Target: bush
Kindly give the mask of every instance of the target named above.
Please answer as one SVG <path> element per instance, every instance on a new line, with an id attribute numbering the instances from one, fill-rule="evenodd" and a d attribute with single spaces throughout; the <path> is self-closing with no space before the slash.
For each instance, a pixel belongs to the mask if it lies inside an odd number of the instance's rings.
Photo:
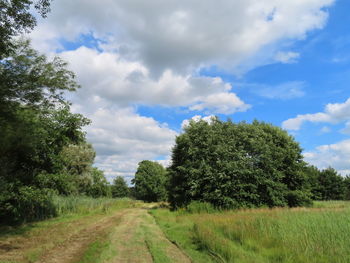
<path id="1" fill-rule="evenodd" d="M 305 192 L 296 190 L 297 191 L 291 191 L 288 193 L 286 197 L 288 204 L 289 207 L 294 207 L 301 206 L 310 207 L 314 204 L 313 203 L 311 199 L 310 194 Z"/>
<path id="2" fill-rule="evenodd" d="M 0 223 L 7 224 L 18 224 L 40 220 L 41 220 L 56 216 L 56 211 L 55 207 L 53 203 L 53 191 L 46 189 L 39 189 L 32 186 L 22 186 L 17 189 L 13 189 L 15 191 L 11 191 L 12 189 L 8 189 L 8 191 L 2 193 L 0 200 Z"/>
<path id="3" fill-rule="evenodd" d="M 50 174 L 42 173 L 35 177 L 36 184 L 39 188 L 43 189 L 44 188 L 48 188 L 56 191 L 58 193 L 56 194 L 64 195 L 77 194 L 78 192 L 77 186 L 73 176 L 69 174 Z"/>

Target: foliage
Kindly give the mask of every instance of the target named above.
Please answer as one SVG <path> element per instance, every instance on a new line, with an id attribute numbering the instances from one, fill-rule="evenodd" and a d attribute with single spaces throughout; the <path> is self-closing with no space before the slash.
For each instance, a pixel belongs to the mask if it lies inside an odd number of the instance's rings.
<path id="1" fill-rule="evenodd" d="M 349 179 L 345 178 L 338 174 L 336 170 L 330 167 L 324 170 L 320 170 L 313 166 L 308 166 L 305 170 L 307 177 L 308 182 L 312 195 L 313 200 L 343 200 L 347 198 L 349 189 L 349 184 L 347 183 Z"/>
<path id="2" fill-rule="evenodd" d="M 129 189 L 129 188 L 123 176 L 118 176 L 113 180 L 112 189 L 112 196 L 113 198 L 117 198 L 128 197 L 130 192 Z"/>
<path id="3" fill-rule="evenodd" d="M 92 168 L 91 175 L 92 180 L 91 183 L 90 187 L 85 187 L 86 190 L 86 194 L 92 197 L 111 197 L 111 189 L 109 184 L 102 171 L 96 168 Z"/>
<path id="4" fill-rule="evenodd" d="M 17 186 L 6 184 L 4 188 L 6 187 L 5 191 L 2 191 L 0 197 L 0 224 L 15 224 L 45 219 L 56 215 L 56 211 L 54 206 L 52 202 L 52 193 L 47 189 L 39 189 L 35 187 L 31 186 L 23 186 L 15 187 Z"/>
<path id="5" fill-rule="evenodd" d="M 342 176 L 338 174 L 336 170 L 330 167 L 320 172 L 319 177 L 319 191 L 321 198 L 321 200 L 342 200 L 344 199 L 345 191 L 345 185 L 343 180 L 344 180 Z"/>
<path id="6" fill-rule="evenodd" d="M 30 47 L 29 41 L 20 40 L 13 43 L 13 47 L 9 52 L 9 56 L 0 61 L 0 180 L 1 184 L 0 201 L 0 222 L 17 223 L 41 219 L 54 216 L 51 193 L 66 195 L 76 194 L 84 194 L 96 197 L 103 196 L 110 196 L 110 187 L 102 172 L 92 167 L 95 153 L 91 145 L 86 142 L 85 134 L 82 129 L 91 122 L 80 114 L 75 114 L 70 111 L 70 105 L 63 97 L 63 91 L 73 91 L 78 87 L 73 73 L 66 69 L 66 63 L 57 57 L 50 61 L 44 56 L 39 54 Z"/>
<path id="7" fill-rule="evenodd" d="M 167 174 L 165 168 L 161 165 L 159 163 L 145 160 L 140 162 L 134 179 L 133 178 L 132 182 L 135 186 L 134 191 L 135 197 L 138 199 L 149 202 L 153 202 L 162 201 L 166 199 L 167 190 L 166 192 Z"/>
<path id="8" fill-rule="evenodd" d="M 73 177 L 69 174 L 65 173 L 49 174 L 45 173 L 41 173 L 35 177 L 35 185 L 37 185 L 37 187 L 41 189 L 45 188 L 54 190 L 56 194 L 65 195 L 63 196 L 73 195 L 77 195 L 78 193 L 78 189 L 75 181 Z"/>
<path id="9" fill-rule="evenodd" d="M 299 144 L 283 130 L 266 123 L 255 121 L 251 124 L 243 122 L 235 124 L 230 121 L 224 123 L 215 117 L 210 124 L 202 120 L 198 122 L 191 121 L 182 134 L 176 138 L 176 143 L 172 155 L 172 165 L 170 169 L 170 202 L 173 207 L 183 207 L 193 200 L 208 202 L 218 207 L 229 208 L 260 206 L 288 206 L 288 199 L 299 194 L 301 190 L 307 192 L 305 188 L 306 179 L 302 169 L 305 165 L 303 161 Z M 293 205 L 303 205 L 304 201 L 308 202 L 306 193 L 302 198 L 293 198 Z"/>
<path id="10" fill-rule="evenodd" d="M 49 9 L 51 0 L 40 0 L 36 1 L 26 0 L 4 0 L 0 2 L 0 21 L 1 19 L 0 28 L 0 60 L 10 52 L 13 45 L 12 38 L 17 35 L 32 30 L 36 24 L 36 19 L 34 15 L 30 13 L 30 9 L 36 9 L 40 13 L 43 18 L 51 10 Z"/>

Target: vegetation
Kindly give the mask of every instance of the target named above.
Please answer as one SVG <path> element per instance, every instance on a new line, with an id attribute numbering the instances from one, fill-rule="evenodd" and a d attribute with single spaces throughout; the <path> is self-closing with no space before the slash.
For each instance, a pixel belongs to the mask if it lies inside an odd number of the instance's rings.
<path id="1" fill-rule="evenodd" d="M 184 133 L 177 137 L 176 142 L 172 155 L 172 164 L 170 168 L 170 188 L 169 198 L 173 208 L 185 206 L 194 200 L 212 203 L 214 206 L 226 208 L 249 207 L 270 206 L 297 206 L 310 204 L 310 193 L 307 187 L 305 175 L 302 171 L 305 164 L 302 159 L 300 146 L 293 138 L 280 128 L 261 122 L 255 121 L 251 124 L 243 122 L 239 123 L 223 122 L 214 117 L 211 123 L 202 120 L 198 122 L 191 121 L 189 125 L 185 128 Z"/>
<path id="2" fill-rule="evenodd" d="M 134 179 L 131 181 L 135 185 L 134 190 L 134 194 L 137 199 L 142 200 L 148 202 L 154 202 L 166 200 L 167 193 L 166 189 L 167 179 L 167 174 L 165 168 L 161 165 L 159 163 L 145 160 L 145 161 L 140 162 Z"/>
<path id="3" fill-rule="evenodd" d="M 277 262 L 339 262 L 350 262 L 350 256 L 346 244 L 350 241 L 347 233 L 350 229 L 350 224 L 348 219 L 350 215 L 350 204 L 346 202 L 317 202 L 317 208 L 299 208 L 289 209 L 285 208 L 265 209 L 254 209 L 234 211 L 218 211 L 214 213 L 206 213 L 202 211 L 198 213 L 188 212 L 181 210 L 173 212 L 164 209 L 151 211 L 156 218 L 158 223 L 169 238 L 180 245 L 188 254 L 193 255 L 194 262 L 206 262 L 197 259 L 198 254 L 212 256 L 212 260 L 222 262 L 252 263 Z"/>
<path id="4" fill-rule="evenodd" d="M 11 1 L 5 0 L 7 1 L 1 1 L 0 6 L 0 15 L 1 19 L 0 30 L 0 60 L 7 56 L 13 47 L 12 38 L 17 35 L 21 33 L 28 32 L 33 29 L 36 24 L 36 18 L 30 11 L 34 10 L 38 11 L 41 16 L 45 17 L 50 10 L 50 4 L 51 0 L 39 0 L 35 1 L 27 0 L 21 0 Z"/>
<path id="5" fill-rule="evenodd" d="M 112 186 L 112 195 L 114 198 L 118 198 L 127 197 L 130 195 L 130 191 L 128 186 L 124 178 L 120 176 L 117 176 L 114 180 Z"/>
<path id="6" fill-rule="evenodd" d="M 55 215 L 55 208 L 52 202 L 53 194 L 70 195 L 77 195 L 81 194 L 95 197 L 104 196 L 111 196 L 109 184 L 104 177 L 103 173 L 92 166 L 95 155 L 93 148 L 87 143 L 82 128 L 90 122 L 82 115 L 72 113 L 68 102 L 63 99 L 63 91 L 74 91 L 78 86 L 74 79 L 74 74 L 66 69 L 66 63 L 57 57 L 50 61 L 44 56 L 39 54 L 30 47 L 30 42 L 26 40 L 12 41 L 13 45 L 6 58 L 0 61 L 0 208 L 0 223 L 10 224 L 43 219 Z"/>
<path id="7" fill-rule="evenodd" d="M 307 173 L 313 200 L 341 200 L 348 199 L 348 194 L 350 189 L 348 184 L 349 180 L 349 177 L 343 177 L 338 174 L 336 170 L 330 167 L 324 170 L 320 170 L 313 166 L 306 167 L 306 175 Z"/>

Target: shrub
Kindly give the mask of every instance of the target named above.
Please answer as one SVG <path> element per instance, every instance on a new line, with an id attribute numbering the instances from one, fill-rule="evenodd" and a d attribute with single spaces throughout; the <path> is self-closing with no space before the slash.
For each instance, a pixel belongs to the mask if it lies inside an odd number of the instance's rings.
<path id="1" fill-rule="evenodd" d="M 18 224 L 40 220 L 56 216 L 56 211 L 55 207 L 53 203 L 53 194 L 51 190 L 45 189 L 39 189 L 32 186 L 21 186 L 20 188 L 4 192 L 1 194 L 0 205 L 0 222 L 7 224 Z"/>

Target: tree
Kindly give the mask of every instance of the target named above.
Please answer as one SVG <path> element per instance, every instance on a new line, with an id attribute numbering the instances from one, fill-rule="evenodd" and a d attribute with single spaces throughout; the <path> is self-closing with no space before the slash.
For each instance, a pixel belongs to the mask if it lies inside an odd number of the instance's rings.
<path id="1" fill-rule="evenodd" d="M 283 130 L 279 128 L 266 123 L 255 121 L 251 124 L 243 122 L 235 124 L 230 121 L 222 122 L 217 118 L 213 118 L 210 124 L 202 120 L 197 122 L 191 121 L 182 134 L 178 136 L 172 154 L 172 164 L 169 169 L 169 197 L 172 207 L 182 207 L 194 200 L 208 202 L 218 207 L 230 208 L 235 207 L 270 206 L 293 206 L 306 204 L 310 202 L 309 193 L 305 187 L 306 179 L 303 170 L 304 165 L 299 144 Z"/>
<path id="2" fill-rule="evenodd" d="M 117 198 L 128 197 L 129 195 L 129 188 L 123 176 L 118 176 L 113 180 L 112 189 L 112 196 L 113 198 Z"/>
<path id="3" fill-rule="evenodd" d="M 321 200 L 342 200 L 345 198 L 346 190 L 346 186 L 344 182 L 344 178 L 340 175 L 338 174 L 336 170 L 330 167 L 329 168 L 322 170 L 319 175 L 319 191 L 321 198 Z"/>
<path id="4" fill-rule="evenodd" d="M 0 60 L 7 56 L 13 47 L 12 39 L 13 37 L 25 32 L 28 32 L 33 29 L 36 24 L 36 19 L 34 15 L 30 11 L 31 8 L 37 10 L 42 17 L 46 17 L 47 14 L 50 10 L 50 4 L 51 0 L 40 0 L 36 1 L 26 0 L 2 0 L 0 3 L 0 21 L 1 19 L 0 28 Z"/>
<path id="5" fill-rule="evenodd" d="M 70 145 L 80 145 L 86 141 L 82 127 L 88 124 L 89 120 L 79 114 L 71 113 L 69 103 L 64 100 L 62 92 L 75 90 L 78 86 L 75 81 L 74 74 L 66 69 L 66 63 L 57 58 L 50 61 L 44 56 L 40 55 L 31 48 L 28 41 L 21 40 L 14 43 L 13 48 L 9 51 L 10 55 L 0 61 L 0 181 L 1 185 L 0 198 L 0 222 L 14 222 L 37 219 L 25 209 L 21 209 L 25 206 L 32 211 L 46 211 L 48 216 L 54 215 L 49 205 L 51 189 L 57 190 L 60 194 L 69 194 L 76 191 L 74 180 L 65 181 L 68 175 L 67 173 L 60 173 L 64 170 L 61 152 Z"/>
<path id="6" fill-rule="evenodd" d="M 165 168 L 161 165 L 159 163 L 145 160 L 138 164 L 138 168 L 134 179 L 132 179 L 132 183 L 135 185 L 134 192 L 136 198 L 145 201 L 150 202 L 164 201 L 166 198 L 167 191 L 166 193 L 167 174 Z"/>
<path id="7" fill-rule="evenodd" d="M 86 194 L 95 198 L 100 197 L 111 197 L 111 191 L 110 186 L 102 171 L 96 168 L 93 168 L 91 172 L 91 177 L 92 181 L 90 186 L 86 186 L 85 189 Z"/>

